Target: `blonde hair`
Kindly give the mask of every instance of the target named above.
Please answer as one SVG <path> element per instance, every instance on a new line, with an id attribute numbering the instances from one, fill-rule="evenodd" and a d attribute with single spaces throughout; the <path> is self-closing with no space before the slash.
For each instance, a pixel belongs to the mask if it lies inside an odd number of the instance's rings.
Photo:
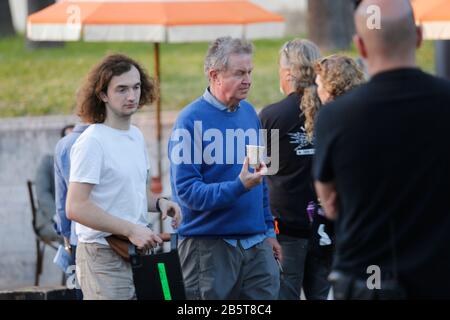
<path id="1" fill-rule="evenodd" d="M 313 139 L 314 121 L 317 111 L 321 105 L 321 102 L 317 93 L 317 86 L 313 85 L 307 88 L 306 88 L 302 97 L 300 107 L 302 113 L 305 117 L 305 123 L 304 121 L 305 130 L 308 139 L 311 143 Z"/>
<path id="2" fill-rule="evenodd" d="M 281 66 L 290 70 L 291 75 L 294 88 L 296 92 L 301 93 L 308 87 L 314 84 L 315 79 L 314 64 L 316 60 L 321 58 L 320 49 L 312 42 L 305 39 L 298 39 L 298 38 L 287 42 L 283 45 L 279 53 L 279 60 Z"/>
<path id="3" fill-rule="evenodd" d="M 325 89 L 330 94 L 333 99 L 345 93 L 364 82 L 364 74 L 359 65 L 355 61 L 355 60 L 349 57 L 340 55 L 333 55 L 316 62 L 314 67 L 316 74 L 320 76 Z"/>
<path id="4" fill-rule="evenodd" d="M 333 100 L 361 84 L 365 81 L 365 76 L 359 65 L 350 57 L 335 54 L 324 58 L 314 64 L 314 70 L 316 75 L 320 75 L 324 88 L 330 95 Z M 322 105 L 318 97 L 316 85 L 305 92 L 303 97 L 301 106 L 306 119 L 305 122 L 305 128 L 309 141 L 313 140 L 314 120 L 315 116 L 318 110 Z"/>

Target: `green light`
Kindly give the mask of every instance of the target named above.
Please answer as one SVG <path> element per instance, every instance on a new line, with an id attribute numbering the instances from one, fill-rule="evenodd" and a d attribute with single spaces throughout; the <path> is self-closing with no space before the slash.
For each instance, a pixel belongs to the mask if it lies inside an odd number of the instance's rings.
<path id="1" fill-rule="evenodd" d="M 166 272 L 165 265 L 164 263 L 157 263 L 160 277 L 160 279 L 163 291 L 164 296 L 164 300 L 172 300 L 170 290 Z"/>

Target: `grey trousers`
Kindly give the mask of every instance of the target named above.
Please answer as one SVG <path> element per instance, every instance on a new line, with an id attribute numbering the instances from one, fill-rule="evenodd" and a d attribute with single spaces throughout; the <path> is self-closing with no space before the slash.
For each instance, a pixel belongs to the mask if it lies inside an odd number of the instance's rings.
<path id="1" fill-rule="evenodd" d="M 296 238 L 284 235 L 279 235 L 278 240 L 282 248 L 283 256 L 283 260 L 282 264 L 284 273 L 281 277 L 279 300 L 299 300 L 302 287 L 307 300 L 327 300 L 331 285 L 327 279 L 328 275 L 331 270 L 329 262 L 315 257 L 308 253 L 309 239 Z"/>
<path id="2" fill-rule="evenodd" d="M 258 300 L 273 300 L 278 298 L 279 288 L 279 269 L 274 257 L 271 245 L 266 240 L 246 250 L 242 248 L 239 242 L 237 247 L 231 246 L 222 239 L 211 239 L 185 238 L 179 242 L 178 248 L 185 285 L 187 299 L 194 300 L 216 300 L 235 299 Z"/>

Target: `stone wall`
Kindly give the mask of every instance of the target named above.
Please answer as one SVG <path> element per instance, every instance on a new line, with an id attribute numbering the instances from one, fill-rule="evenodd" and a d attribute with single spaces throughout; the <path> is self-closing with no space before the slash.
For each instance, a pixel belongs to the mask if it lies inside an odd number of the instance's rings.
<path id="1" fill-rule="evenodd" d="M 59 138 L 61 128 L 70 123 L 75 123 L 77 119 L 73 116 L 45 116 L 41 117 L 31 117 L 0 119 L 0 262 L 0 290 L 11 289 L 28 286 L 34 284 L 34 278 L 36 255 L 34 236 L 31 223 L 32 214 L 27 191 L 26 183 L 27 179 L 33 179 L 41 157 L 48 153 L 52 153 Z M 141 112 L 134 116 L 134 123 L 141 129 L 146 139 L 151 161 L 152 168 L 156 168 L 155 129 L 153 112 Z M 163 112 L 163 161 L 162 165 L 163 177 L 163 195 L 170 195 L 167 154 L 167 140 L 173 121 L 176 116 L 176 112 Z M 55 285 L 60 284 L 62 274 L 52 262 L 55 252 L 48 246 L 45 254 L 44 269 L 41 279 L 41 285 Z"/>

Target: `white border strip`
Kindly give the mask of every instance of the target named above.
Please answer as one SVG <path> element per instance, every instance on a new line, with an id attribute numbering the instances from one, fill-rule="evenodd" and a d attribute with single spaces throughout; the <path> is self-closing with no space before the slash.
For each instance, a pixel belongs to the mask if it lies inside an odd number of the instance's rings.
<path id="1" fill-rule="evenodd" d="M 173 43 L 204 41 L 212 41 L 219 37 L 226 36 L 230 36 L 235 38 L 258 39 L 279 38 L 284 35 L 285 27 L 285 22 L 277 22 L 275 23 L 258 23 L 246 25 L 206 25 L 184 26 L 173 26 L 168 28 L 168 42 Z"/>
<path id="2" fill-rule="evenodd" d="M 136 42 L 140 41 L 155 42 L 165 42 L 165 27 L 161 25 L 92 25 L 86 24 L 84 28 L 84 41 L 125 41 Z"/>
<path id="3" fill-rule="evenodd" d="M 82 28 L 80 24 L 49 24 L 33 23 L 27 22 L 27 38 L 31 40 L 38 41 L 76 41 L 81 39 L 81 32 Z"/>
<path id="4" fill-rule="evenodd" d="M 435 22 L 430 22 L 420 23 L 423 27 L 423 31 L 424 39 L 435 40 L 441 40 L 450 39 L 450 21 L 439 21 Z"/>
<path id="5" fill-rule="evenodd" d="M 193 42 L 208 41 L 212 41 L 219 37 L 225 36 L 238 37 L 236 38 L 242 37 L 244 30 L 243 26 L 239 25 L 199 25 L 181 26 L 172 26 L 168 28 L 168 37 L 167 41 L 170 43 Z"/>
<path id="6" fill-rule="evenodd" d="M 260 23 L 250 24 L 246 26 L 245 35 L 246 39 L 261 39 L 280 38 L 284 36 L 285 32 L 285 22 L 274 22 L 272 23 Z"/>

